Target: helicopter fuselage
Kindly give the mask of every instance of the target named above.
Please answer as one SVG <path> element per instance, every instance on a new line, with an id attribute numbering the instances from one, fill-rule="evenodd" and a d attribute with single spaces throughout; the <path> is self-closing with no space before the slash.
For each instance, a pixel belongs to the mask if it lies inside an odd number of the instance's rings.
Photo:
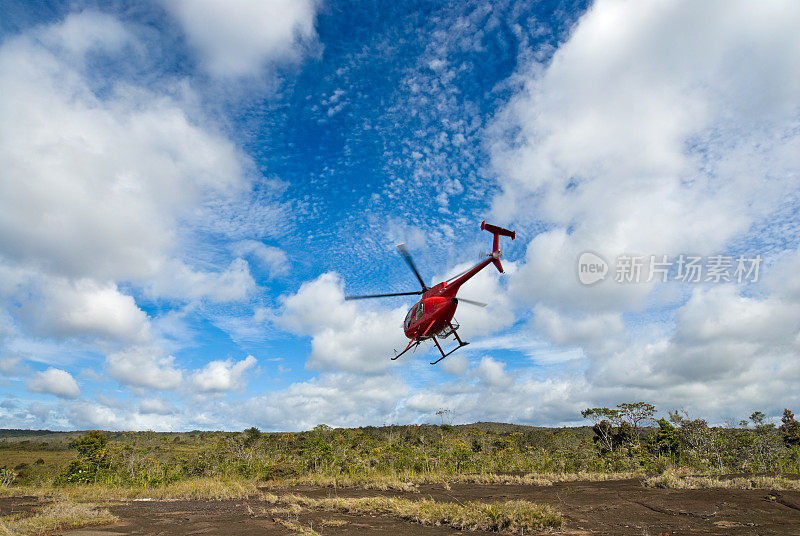
<path id="1" fill-rule="evenodd" d="M 437 334 L 447 327 L 452 320 L 456 310 L 458 302 L 457 298 L 450 298 L 439 296 L 424 298 L 415 304 L 409 311 L 403 324 L 404 332 L 409 339 L 421 339 Z"/>
<path id="2" fill-rule="evenodd" d="M 456 295 L 461 285 L 474 276 L 491 263 L 499 262 L 501 251 L 497 250 L 486 259 L 450 283 L 444 281 L 424 291 L 422 298 L 409 311 L 403 324 L 405 334 L 409 339 L 418 340 L 429 338 L 449 327 L 455 313 L 458 303 Z"/>

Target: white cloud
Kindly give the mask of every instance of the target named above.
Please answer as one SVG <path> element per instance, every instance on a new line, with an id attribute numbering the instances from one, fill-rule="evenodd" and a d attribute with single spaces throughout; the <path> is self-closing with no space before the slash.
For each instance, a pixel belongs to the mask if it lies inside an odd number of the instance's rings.
<path id="1" fill-rule="evenodd" d="M 622 334 L 625 330 L 625 325 L 621 313 L 587 314 L 577 318 L 566 319 L 555 310 L 540 304 L 534 307 L 534 324 L 538 330 L 544 333 L 550 341 L 561 346 L 584 345 L 592 345 L 597 344 L 605 338 L 613 337 Z"/>
<path id="2" fill-rule="evenodd" d="M 0 357 L 0 373 L 7 376 L 11 376 L 25 371 L 25 369 L 22 365 L 22 357 Z"/>
<path id="3" fill-rule="evenodd" d="M 89 335 L 126 341 L 141 342 L 150 338 L 150 328 L 147 316 L 136 304 L 132 297 L 121 293 L 115 284 L 111 283 L 102 284 L 89 279 L 73 280 L 62 278 L 43 278 L 39 299 L 25 305 L 22 309 L 30 324 L 36 325 L 39 332 L 52 337 L 61 337 L 81 335 Z"/>
<path id="4" fill-rule="evenodd" d="M 230 302 L 244 300 L 255 288 L 255 282 L 250 272 L 248 263 L 244 259 L 236 258 L 223 270 L 215 272 L 202 271 L 191 268 L 181 262 L 171 262 L 163 268 L 159 275 L 152 278 L 144 285 L 145 290 L 152 295 L 187 300 L 206 298 L 218 302 Z"/>
<path id="5" fill-rule="evenodd" d="M 200 281 L 200 287 L 213 298 L 228 299 L 239 297 L 250 287 L 243 260 L 220 273 L 198 271 L 186 265 L 180 257 L 181 242 L 184 238 L 180 224 L 205 198 L 227 199 L 245 194 L 250 186 L 244 175 L 248 160 L 224 137 L 191 119 L 177 98 L 118 82 L 102 98 L 93 92 L 89 74 L 84 72 L 82 63 L 62 50 L 85 53 L 91 49 L 114 53 L 121 40 L 133 38 L 109 17 L 89 12 L 71 15 L 62 23 L 6 40 L 0 49 L 0 90 L 6 97 L 0 104 L 0 163 L 5 171 L 0 179 L 0 257 L 15 265 L 39 268 L 43 273 L 77 279 L 94 279 L 99 285 L 109 281 L 131 281 L 167 292 L 172 285 L 190 277 Z M 94 28 L 102 23 L 107 29 Z"/>
<path id="6" fill-rule="evenodd" d="M 146 62 L 148 45 L 140 39 L 139 29 L 102 13 L 87 11 L 68 15 L 62 23 L 39 26 L 2 42 L 0 52 L 0 150 L 0 276 L 0 318 L 5 326 L 5 309 L 12 314 L 14 333 L 5 334 L 7 347 L 32 344 L 31 335 L 46 337 L 35 342 L 44 345 L 51 339 L 80 338 L 97 339 L 86 349 L 108 353 L 108 371 L 122 383 L 155 388 L 176 388 L 182 377 L 172 358 L 152 347 L 165 343 L 133 296 L 142 293 L 148 298 L 190 302 L 203 300 L 223 302 L 245 300 L 256 288 L 246 260 L 205 256 L 197 251 L 198 236 L 216 225 L 209 213 L 235 205 L 250 193 L 252 162 L 201 114 L 189 84 L 163 80 L 148 90 L 123 77 L 104 81 L 99 92 L 96 68 L 86 59 L 100 53 L 110 61 L 137 67 Z M 263 197 L 264 214 L 270 213 L 269 201 Z M 218 231 L 225 236 L 230 226 Z"/>
<path id="7" fill-rule="evenodd" d="M 588 290 L 577 284 L 574 268 L 578 253 L 591 248 L 612 259 L 619 254 L 719 253 L 728 241 L 774 210 L 779 202 L 797 192 L 800 138 L 795 127 L 800 99 L 800 81 L 792 75 L 800 66 L 800 49 L 793 33 L 800 18 L 798 4 L 778 1 L 763 10 L 747 2 L 636 2 L 600 1 L 591 7 L 545 69 L 532 70 L 523 90 L 498 118 L 492 145 L 493 159 L 504 191 L 493 203 L 499 217 L 547 221 L 556 227 L 532 240 L 516 289 L 530 301 L 541 295 L 553 305 L 587 303 L 589 307 L 614 307 L 614 293 L 626 307 L 640 307 L 648 287 L 601 285 Z"/>
<path id="8" fill-rule="evenodd" d="M 141 413 L 146 414 L 169 415 L 175 413 L 175 409 L 166 403 L 162 399 L 156 398 L 146 398 L 141 400 L 140 405 L 140 409 Z"/>
<path id="9" fill-rule="evenodd" d="M 33 378 L 28 381 L 26 385 L 30 391 L 52 394 L 62 398 L 77 398 L 80 394 L 79 386 L 70 373 L 64 370 L 51 367 L 45 371 L 41 371 L 34 374 Z"/>
<path id="10" fill-rule="evenodd" d="M 618 254 L 646 255 L 715 254 L 760 243 L 749 236 L 787 203 L 796 205 L 800 188 L 800 135 L 796 127 L 800 111 L 800 46 L 793 30 L 800 22 L 800 6 L 792 2 L 773 2 L 763 9 L 748 2 L 625 2 L 599 0 L 586 12 L 546 66 L 534 65 L 520 74 L 524 87 L 496 118 L 488 143 L 503 192 L 492 201 L 498 219 L 515 220 L 520 227 L 547 228 L 529 240 L 524 261 L 510 278 L 510 294 L 519 303 L 534 305 L 531 328 L 557 348 L 581 347 L 588 368 L 575 377 L 571 396 L 609 403 L 635 398 L 650 400 L 662 407 L 696 407 L 706 415 L 737 416 L 759 403 L 773 411 L 795 399 L 796 375 L 786 365 L 796 353 L 800 334 L 789 261 L 781 266 L 785 277 L 749 288 L 728 285 L 690 288 L 676 284 L 616 284 L 609 280 L 591 287 L 580 285 L 576 272 L 578 255 L 587 250 L 601 254 L 612 266 Z"/>
<path id="11" fill-rule="evenodd" d="M 249 400 L 247 404 L 248 415 L 263 428 L 282 430 L 307 430 L 318 424 L 327 424 L 331 426 L 378 425 L 397 421 L 395 410 L 396 402 L 408 393 L 408 387 L 395 375 L 382 375 L 366 376 L 348 373 L 323 373 L 317 378 L 304 382 L 295 383 L 283 390 Z"/>
<path id="12" fill-rule="evenodd" d="M 257 361 L 251 354 L 243 360 L 236 362 L 230 359 L 224 361 L 220 360 L 210 362 L 200 370 L 195 372 L 192 379 L 197 389 L 201 392 L 222 392 L 240 389 L 244 387 L 244 381 L 243 376 L 246 371 L 252 368 L 256 365 Z"/>
<path id="13" fill-rule="evenodd" d="M 288 273 L 289 269 L 288 259 L 285 252 L 279 248 L 274 246 L 270 246 L 261 242 L 252 240 L 244 240 L 233 245 L 233 253 L 239 256 L 251 255 L 257 260 L 260 266 L 268 272 L 271 277 L 279 276 Z"/>
<path id="14" fill-rule="evenodd" d="M 95 404 L 85 401 L 80 401 L 70 406 L 69 406 L 66 412 L 70 420 L 70 422 L 81 428 L 98 429 L 108 430 L 117 428 L 117 424 L 119 421 L 119 416 L 118 412 L 111 408 L 99 404 Z"/>
<path id="15" fill-rule="evenodd" d="M 175 16 L 182 26 L 189 42 L 200 54 L 200 61 L 205 70 L 213 76 L 224 77 L 234 77 L 258 74 L 268 62 L 297 60 L 302 52 L 301 43 L 315 37 L 314 24 L 317 3 L 313 0 L 271 0 L 267 2 L 256 0 L 176 0 L 164 2 L 164 6 Z"/>
<path id="16" fill-rule="evenodd" d="M 106 370 L 109 375 L 123 385 L 142 387 L 160 390 L 176 389 L 182 384 L 183 373 L 175 364 L 175 358 L 164 354 L 160 348 L 152 346 L 134 346 L 109 354 L 106 360 Z"/>
<path id="17" fill-rule="evenodd" d="M 466 372 L 469 366 L 469 361 L 462 353 L 449 356 L 440 364 L 442 369 L 447 373 L 451 375 L 458 376 Z"/>
<path id="18" fill-rule="evenodd" d="M 66 52 L 72 60 L 81 62 L 87 52 L 98 49 L 118 51 L 127 45 L 135 45 L 135 37 L 125 28 L 121 22 L 112 16 L 94 11 L 86 11 L 78 15 L 68 16 L 61 24 L 44 27 L 39 34 L 39 39 L 47 46 L 57 48 L 61 52 Z"/>
<path id="19" fill-rule="evenodd" d="M 284 297 L 280 315 L 275 320 L 276 324 L 299 335 L 310 335 L 312 350 L 305 367 L 314 370 L 326 370 L 358 372 L 372 374 L 384 372 L 391 364 L 392 348 L 400 350 L 405 347 L 408 341 L 403 332 L 402 325 L 407 309 L 403 307 L 389 310 L 381 308 L 370 309 L 366 302 L 345 301 L 340 278 L 336 273 L 325 273 L 312 281 L 304 283 L 295 294 Z"/>
<path id="20" fill-rule="evenodd" d="M 477 371 L 482 380 L 492 387 L 502 387 L 507 386 L 512 383 L 512 379 L 505 371 L 505 363 L 497 361 L 489 356 L 483 356 L 478 366 Z"/>

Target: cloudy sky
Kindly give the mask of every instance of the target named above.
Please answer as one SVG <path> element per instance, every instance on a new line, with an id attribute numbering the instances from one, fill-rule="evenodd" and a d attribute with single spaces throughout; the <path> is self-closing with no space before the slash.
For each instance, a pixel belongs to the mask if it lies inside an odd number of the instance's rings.
<path id="1" fill-rule="evenodd" d="M 0 22 L 0 421 L 3 427 L 66 429 L 307 429 L 319 423 L 346 426 L 440 422 L 435 412 L 448 409 L 453 423 L 487 420 L 543 425 L 576 424 L 582 408 L 641 400 L 722 422 L 739 420 L 757 409 L 776 417 L 785 406 L 800 411 L 800 102 L 800 4 L 794 1 L 421 2 L 198 0 L 28 3 L 4 0 Z M 414 281 L 393 246 L 405 241 L 431 284 L 478 262 L 492 238 L 478 229 L 483 219 L 517 230 L 517 240 L 503 243 L 506 275 L 487 270 L 463 287 L 461 295 L 490 303 L 484 310 L 462 304 L 456 315 L 469 346 L 432 368 L 430 345 L 393 363 L 391 350 L 405 345 L 400 325 L 411 298 L 345 302 L 343 295 L 414 290 Z M 586 251 L 608 265 L 604 280 L 582 285 L 577 260 Z M 692 259 L 702 272 L 688 278 L 683 262 Z"/>

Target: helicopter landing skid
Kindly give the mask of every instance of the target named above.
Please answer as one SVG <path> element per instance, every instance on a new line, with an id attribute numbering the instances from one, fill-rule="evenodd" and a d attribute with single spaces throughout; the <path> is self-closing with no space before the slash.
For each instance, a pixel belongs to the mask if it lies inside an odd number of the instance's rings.
<path id="1" fill-rule="evenodd" d="M 402 356 L 404 354 L 410 349 L 414 348 L 415 349 L 421 342 L 420 340 L 412 339 L 404 350 L 398 354 L 395 349 L 395 356 L 390 358 L 391 360 L 395 360 Z"/>
<path id="2" fill-rule="evenodd" d="M 433 338 L 434 343 L 441 354 L 440 358 L 430 363 L 431 365 L 435 365 L 453 353 L 457 350 L 469 344 L 469 342 L 465 342 L 461 340 L 457 333 L 457 328 L 450 324 L 450 329 L 455 338 L 459 344 L 449 352 L 445 353 L 442 348 L 435 336 Z"/>

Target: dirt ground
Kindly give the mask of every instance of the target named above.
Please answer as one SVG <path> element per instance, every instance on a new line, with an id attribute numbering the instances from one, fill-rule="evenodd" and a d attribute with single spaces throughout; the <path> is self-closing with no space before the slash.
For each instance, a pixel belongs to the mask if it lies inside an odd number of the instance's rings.
<path id="1" fill-rule="evenodd" d="M 392 495 L 413 498 L 431 497 L 441 501 L 502 501 L 519 498 L 555 506 L 567 519 L 561 534 L 580 535 L 626 535 L 644 536 L 671 535 L 800 535 L 800 492 L 773 492 L 762 490 L 669 490 L 645 488 L 638 479 L 601 482 L 569 482 L 546 486 L 452 484 L 449 491 L 441 485 L 420 486 L 419 493 L 383 492 L 371 490 L 322 488 L 301 486 L 272 491 L 276 493 L 291 492 L 314 497 Z M 109 508 L 121 520 L 113 525 L 63 532 L 70 536 L 169 535 L 297 534 L 270 518 L 266 511 L 270 505 L 254 498 L 247 500 L 212 501 L 137 501 L 114 505 Z M 382 534 L 387 535 L 457 535 L 463 532 L 446 527 L 428 527 L 390 517 L 345 515 L 325 512 L 313 512 L 290 517 L 291 521 L 326 535 Z M 0 514 L 9 514 L 9 508 L 26 508 L 30 501 L 4 499 L 0 504 Z M 337 526 L 329 525 L 331 521 L 345 522 Z M 464 534 L 487 534 L 475 531 Z"/>

